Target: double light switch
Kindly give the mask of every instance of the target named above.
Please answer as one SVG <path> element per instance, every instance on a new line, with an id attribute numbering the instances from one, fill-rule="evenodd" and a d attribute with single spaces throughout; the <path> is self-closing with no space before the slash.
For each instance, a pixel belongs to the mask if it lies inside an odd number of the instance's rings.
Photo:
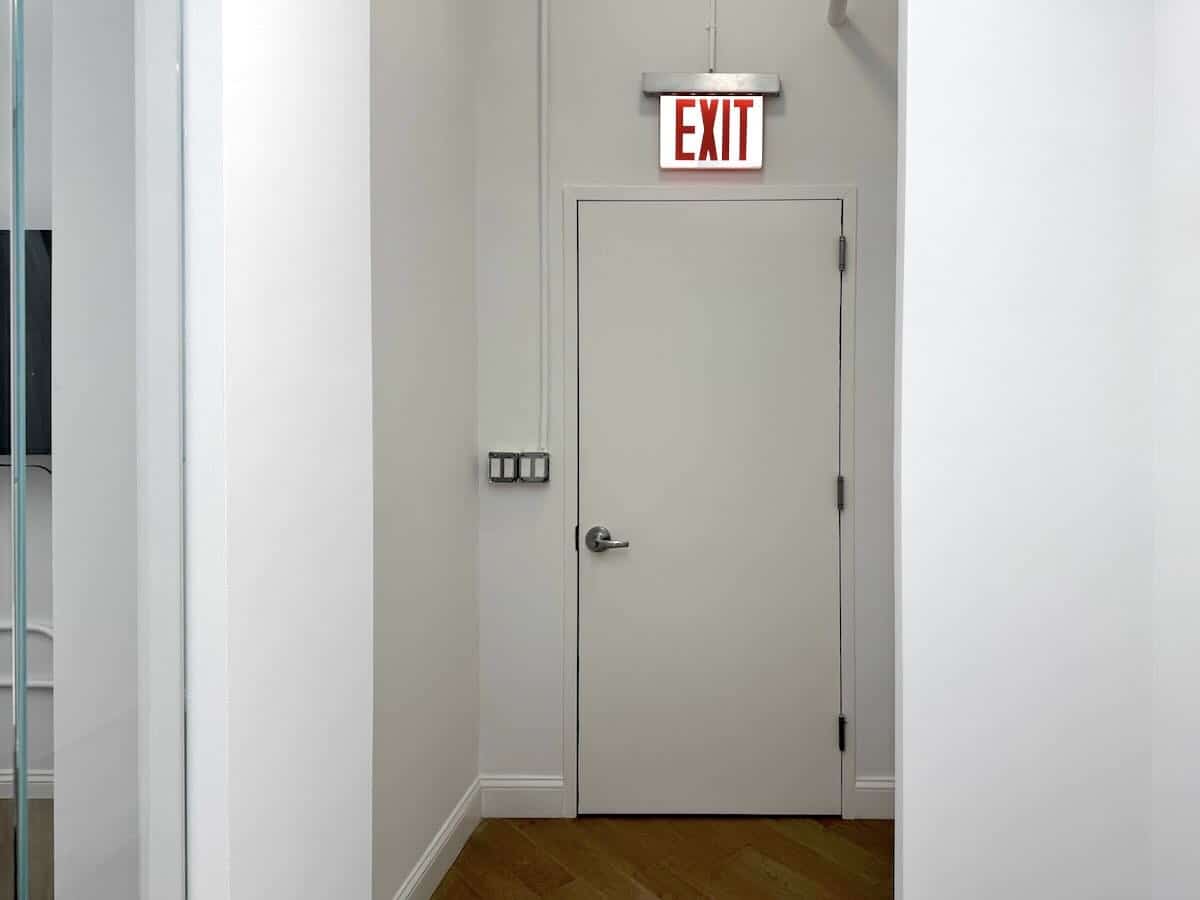
<path id="1" fill-rule="evenodd" d="M 503 451 L 490 451 L 488 455 L 488 478 L 490 482 L 500 484 L 523 483 L 545 483 L 549 481 L 549 453 L 540 451 L 515 452 Z"/>

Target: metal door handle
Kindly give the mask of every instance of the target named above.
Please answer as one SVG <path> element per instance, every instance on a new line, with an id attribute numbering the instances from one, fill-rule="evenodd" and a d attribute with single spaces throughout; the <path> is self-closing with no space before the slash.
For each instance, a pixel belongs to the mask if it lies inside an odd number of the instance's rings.
<path id="1" fill-rule="evenodd" d="M 630 547 L 628 541 L 612 539 L 611 533 L 606 527 L 598 525 L 589 529 L 585 536 L 585 546 L 593 552 L 602 552 L 612 549 L 622 549 Z"/>

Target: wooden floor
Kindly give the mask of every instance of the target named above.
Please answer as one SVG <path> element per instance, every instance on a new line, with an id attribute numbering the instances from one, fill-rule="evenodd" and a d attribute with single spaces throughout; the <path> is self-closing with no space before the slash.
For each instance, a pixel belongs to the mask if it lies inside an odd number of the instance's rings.
<path id="1" fill-rule="evenodd" d="M 794 897 L 839 900 L 892 897 L 893 855 L 893 823 L 889 821 L 848 821 L 828 819 L 586 817 L 580 819 L 486 820 L 479 825 L 433 897 L 437 900 L 545 898 L 732 898 L 739 900 Z"/>

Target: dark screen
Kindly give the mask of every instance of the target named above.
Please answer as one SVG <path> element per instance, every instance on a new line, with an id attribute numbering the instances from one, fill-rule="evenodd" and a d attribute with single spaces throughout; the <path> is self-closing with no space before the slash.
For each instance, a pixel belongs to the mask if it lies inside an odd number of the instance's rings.
<path id="1" fill-rule="evenodd" d="M 27 230 L 26 235 L 26 375 L 27 449 L 30 454 L 50 454 L 51 445 L 51 232 L 47 230 Z M 11 454 L 10 413 L 10 283 L 11 275 L 10 232 L 0 231 L 0 296 L 3 302 L 0 311 L 0 454 Z"/>

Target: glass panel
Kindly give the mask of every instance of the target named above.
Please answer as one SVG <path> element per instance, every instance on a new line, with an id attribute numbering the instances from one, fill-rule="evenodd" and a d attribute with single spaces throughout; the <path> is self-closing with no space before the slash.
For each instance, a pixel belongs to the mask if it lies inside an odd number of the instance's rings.
<path id="1" fill-rule="evenodd" d="M 9 0 L 8 16 L 0 16 L 0 91 L 11 110 L 0 125 L 0 461 L 6 484 L 0 487 L 0 785 L 0 900 L 52 900 L 54 895 L 112 900 L 183 900 L 183 753 L 181 369 L 179 7 L 150 0 Z"/>
<path id="2" fill-rule="evenodd" d="M 13 735 L 12 779 L 13 792 L 14 894 L 17 900 L 28 900 L 30 893 L 29 749 L 27 691 L 28 672 L 27 649 L 27 529 L 26 338 L 26 225 L 25 186 L 24 0 L 11 0 L 10 30 L 12 130 L 11 135 L 11 186 L 9 334 L 10 376 L 10 469 L 12 622 L 11 626 Z"/>

